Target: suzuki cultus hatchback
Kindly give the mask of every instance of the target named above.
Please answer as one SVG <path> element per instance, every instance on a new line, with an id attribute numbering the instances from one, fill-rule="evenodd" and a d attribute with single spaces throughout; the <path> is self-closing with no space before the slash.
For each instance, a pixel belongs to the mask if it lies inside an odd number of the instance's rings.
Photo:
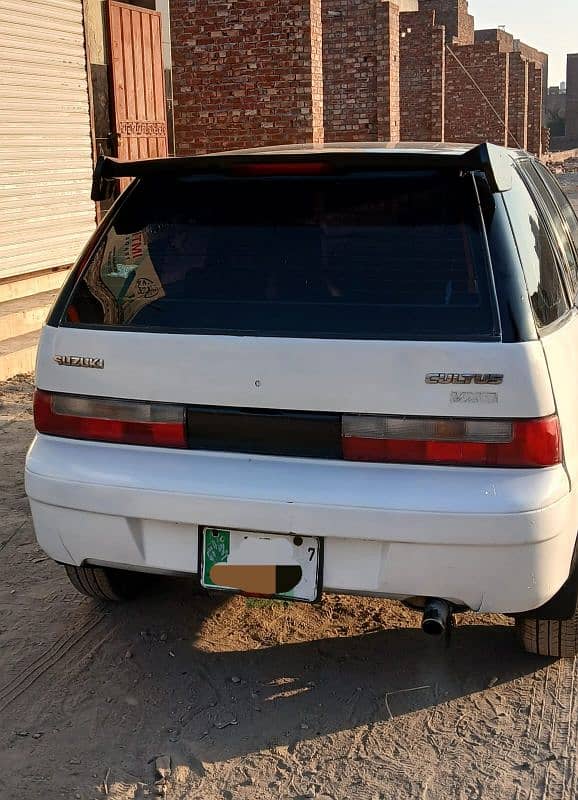
<path id="1" fill-rule="evenodd" d="M 37 434 L 26 461 L 26 484 L 39 544 L 64 567 L 75 588 L 98 599 L 119 600 L 145 588 L 144 573 L 195 574 L 206 589 L 313 602 L 327 591 L 395 598 L 423 611 L 423 628 L 432 634 L 447 630 L 454 610 L 512 614 L 525 649 L 535 653 L 572 657 L 578 650 L 576 537 L 578 529 L 578 224 L 570 204 L 547 169 L 528 154 L 490 146 L 379 144 L 300 146 L 128 163 L 102 158 L 95 172 L 93 198 L 104 198 L 119 178 L 134 178 L 91 239 L 61 293 L 40 338 L 34 408 Z"/>

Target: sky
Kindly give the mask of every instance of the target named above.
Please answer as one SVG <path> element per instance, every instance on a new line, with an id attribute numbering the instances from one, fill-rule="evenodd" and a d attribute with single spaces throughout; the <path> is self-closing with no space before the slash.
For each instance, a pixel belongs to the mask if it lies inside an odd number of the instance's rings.
<path id="1" fill-rule="evenodd" d="M 578 0 L 510 0 L 469 0 L 470 13 L 474 14 L 476 29 L 494 28 L 504 24 L 507 31 L 528 44 L 549 54 L 549 85 L 557 85 L 566 79 L 566 53 L 578 53 Z"/>

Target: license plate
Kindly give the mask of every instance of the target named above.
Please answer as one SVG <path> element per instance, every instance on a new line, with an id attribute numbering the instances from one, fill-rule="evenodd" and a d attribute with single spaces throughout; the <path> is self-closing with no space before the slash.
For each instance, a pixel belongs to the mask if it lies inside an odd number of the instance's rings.
<path id="1" fill-rule="evenodd" d="M 318 601 L 321 591 L 320 573 L 322 540 L 318 538 L 227 530 L 215 528 L 204 528 L 201 533 L 200 562 L 201 586 L 212 589 L 239 592 L 246 595 L 310 602 Z"/>

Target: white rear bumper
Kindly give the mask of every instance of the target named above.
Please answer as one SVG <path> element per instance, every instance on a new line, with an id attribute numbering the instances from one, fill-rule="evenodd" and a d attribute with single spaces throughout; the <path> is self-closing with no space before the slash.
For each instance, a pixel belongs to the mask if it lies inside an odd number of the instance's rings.
<path id="1" fill-rule="evenodd" d="M 198 525 L 325 537 L 324 588 L 333 590 L 406 597 L 415 595 L 445 597 L 481 611 L 521 612 L 540 606 L 554 595 L 567 578 L 576 536 L 575 505 L 563 467 L 542 470 L 499 470 L 352 464 L 339 462 L 176 451 L 80 442 L 37 436 L 27 457 L 26 484 L 39 543 L 53 559 L 66 563 L 89 562 L 175 572 L 197 572 Z"/>

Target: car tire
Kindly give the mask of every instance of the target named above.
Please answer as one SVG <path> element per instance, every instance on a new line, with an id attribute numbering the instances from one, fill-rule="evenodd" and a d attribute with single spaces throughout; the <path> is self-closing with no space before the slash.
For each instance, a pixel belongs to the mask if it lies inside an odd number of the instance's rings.
<path id="1" fill-rule="evenodd" d="M 67 576 L 76 590 L 87 596 L 104 602 L 122 602 L 136 597 L 142 590 L 148 576 L 140 573 L 104 567 L 65 565 Z"/>
<path id="2" fill-rule="evenodd" d="M 516 620 L 516 628 L 519 639 L 526 652 L 538 655 L 559 658 L 572 658 L 578 655 L 578 609 L 570 620 L 551 620 L 526 618 L 522 617 Z"/>

